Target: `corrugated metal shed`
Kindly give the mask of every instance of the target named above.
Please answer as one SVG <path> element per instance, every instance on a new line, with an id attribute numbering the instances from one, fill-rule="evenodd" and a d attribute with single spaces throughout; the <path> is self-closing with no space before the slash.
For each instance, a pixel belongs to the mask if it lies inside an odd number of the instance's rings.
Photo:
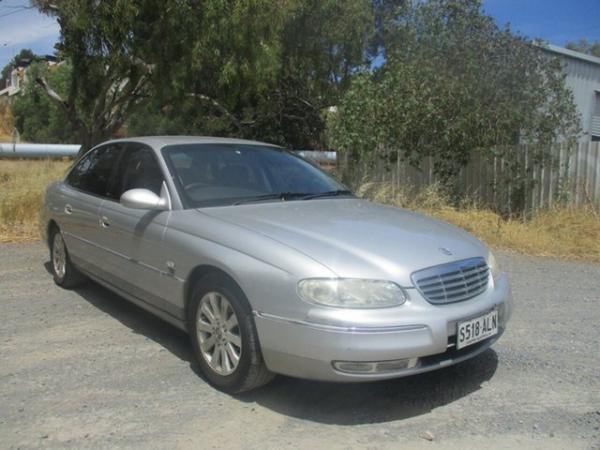
<path id="1" fill-rule="evenodd" d="M 558 57 L 563 61 L 566 74 L 566 84 L 573 92 L 575 103 L 581 115 L 581 125 L 583 132 L 580 142 L 588 142 L 591 140 L 600 140 L 600 58 L 552 45 L 540 45 L 540 48 Z"/>

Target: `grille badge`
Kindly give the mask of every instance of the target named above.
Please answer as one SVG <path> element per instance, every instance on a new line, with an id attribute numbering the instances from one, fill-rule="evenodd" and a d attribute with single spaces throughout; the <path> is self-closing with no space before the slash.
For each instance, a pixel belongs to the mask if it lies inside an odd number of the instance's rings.
<path id="1" fill-rule="evenodd" d="M 440 252 L 446 255 L 451 256 L 454 254 L 448 249 L 444 247 L 439 247 Z"/>

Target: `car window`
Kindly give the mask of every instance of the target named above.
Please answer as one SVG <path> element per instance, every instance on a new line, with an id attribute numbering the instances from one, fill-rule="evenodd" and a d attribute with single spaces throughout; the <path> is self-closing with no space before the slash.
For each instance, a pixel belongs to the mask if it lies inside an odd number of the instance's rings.
<path id="1" fill-rule="evenodd" d="M 306 161 L 282 149 L 266 146 L 239 144 L 188 144 L 164 147 L 163 153 L 180 192 L 180 196 L 187 207 L 198 207 L 230 204 L 254 198 L 280 194 L 303 196 L 341 190 L 346 191 L 346 188 L 322 171 Z"/>
<path id="2" fill-rule="evenodd" d="M 86 155 L 71 171 L 67 179 L 67 183 L 73 187 L 94 195 L 105 197 L 109 196 L 108 189 L 110 178 L 119 156 L 120 151 L 120 147 L 116 145 L 110 145 L 95 149 Z"/>
<path id="3" fill-rule="evenodd" d="M 153 151 L 149 148 L 144 146 L 129 146 L 125 151 L 119 163 L 114 186 L 110 196 L 118 201 L 123 193 L 131 189 L 141 188 L 150 190 L 159 196 L 164 178 Z"/>

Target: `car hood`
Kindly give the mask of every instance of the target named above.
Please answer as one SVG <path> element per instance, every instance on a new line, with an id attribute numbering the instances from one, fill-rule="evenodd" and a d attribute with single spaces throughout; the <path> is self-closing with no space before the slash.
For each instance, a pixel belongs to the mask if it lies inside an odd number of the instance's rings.
<path id="1" fill-rule="evenodd" d="M 201 209 L 202 213 L 268 237 L 310 257 L 328 268 L 338 276 L 394 280 L 404 286 L 411 286 L 410 274 L 414 271 L 427 267 L 476 256 L 487 257 L 487 249 L 480 241 L 458 228 L 413 212 L 352 198 L 340 199 L 318 199 L 306 201 L 274 202 Z"/>

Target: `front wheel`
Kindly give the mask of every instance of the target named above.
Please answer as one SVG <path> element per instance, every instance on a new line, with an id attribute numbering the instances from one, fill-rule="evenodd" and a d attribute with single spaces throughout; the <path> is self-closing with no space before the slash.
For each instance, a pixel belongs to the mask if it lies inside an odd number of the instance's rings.
<path id="1" fill-rule="evenodd" d="M 50 255 L 52 272 L 55 283 L 64 288 L 70 289 L 78 286 L 85 280 L 84 276 L 75 268 L 70 259 L 62 234 L 59 229 L 54 229 L 50 239 Z"/>
<path id="2" fill-rule="evenodd" d="M 211 274 L 204 277 L 196 286 L 192 295 L 189 320 L 191 337 L 196 356 L 202 372 L 211 384 L 227 393 L 239 393 L 253 389 L 269 382 L 274 376 L 264 365 L 251 310 L 240 288 L 227 278 L 219 274 Z"/>

